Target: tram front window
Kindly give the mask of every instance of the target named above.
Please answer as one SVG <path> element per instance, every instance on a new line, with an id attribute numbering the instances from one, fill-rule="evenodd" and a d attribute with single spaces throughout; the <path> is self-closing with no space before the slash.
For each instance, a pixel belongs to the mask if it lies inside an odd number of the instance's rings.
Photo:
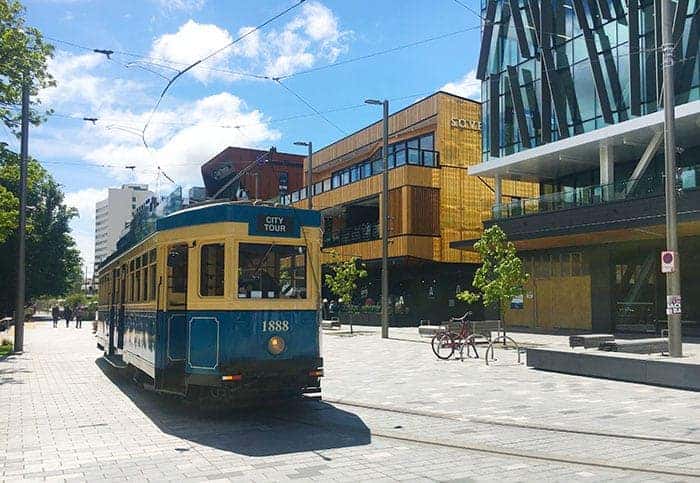
<path id="1" fill-rule="evenodd" d="M 307 298 L 306 287 L 306 247 L 300 246 L 265 244 L 241 243 L 239 247 L 238 298 L 295 299 L 303 299 Z"/>

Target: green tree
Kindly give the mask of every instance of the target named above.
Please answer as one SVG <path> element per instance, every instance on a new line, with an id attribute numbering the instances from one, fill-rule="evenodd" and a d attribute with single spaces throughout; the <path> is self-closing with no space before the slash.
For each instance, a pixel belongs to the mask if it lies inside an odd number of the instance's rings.
<path id="1" fill-rule="evenodd" d="M 475 303 L 481 298 L 485 306 L 501 309 L 501 313 L 515 296 L 522 295 L 524 291 L 524 286 L 530 275 L 524 272 L 522 261 L 517 255 L 515 247 L 512 242 L 508 241 L 506 235 L 499 226 L 495 225 L 484 231 L 480 240 L 473 245 L 482 260 L 482 265 L 476 270 L 472 285 L 479 292 L 463 291 L 457 295 L 457 299 L 470 303 Z"/>
<path id="2" fill-rule="evenodd" d="M 53 46 L 44 42 L 41 32 L 35 28 L 25 25 L 24 16 L 24 7 L 17 0 L 0 0 L 0 120 L 15 136 L 20 134 L 22 84 L 28 81 L 30 85 L 30 94 L 34 96 L 30 109 L 30 122 L 36 125 L 43 120 L 44 115 L 39 112 L 40 102 L 36 96 L 40 89 L 55 85 L 54 81 L 47 69 L 47 61 L 53 54 Z M 3 185 L 0 189 L 0 243 L 4 243 L 11 232 L 17 228 L 19 202 L 17 197 Z M 0 143 L 3 156 L 8 152 L 4 143 Z"/>
<path id="3" fill-rule="evenodd" d="M 335 251 L 331 251 L 332 261 L 329 268 L 331 272 L 324 277 L 326 285 L 331 292 L 347 307 L 352 310 L 354 306 L 352 302 L 356 291 L 358 287 L 357 284 L 358 280 L 367 277 L 367 272 L 363 264 L 358 263 L 358 258 L 354 257 L 343 259 Z"/>
<path id="4" fill-rule="evenodd" d="M 0 0 L 0 117 L 5 125 L 13 132 L 19 135 L 21 114 L 20 110 L 22 85 L 26 81 L 30 82 L 30 94 L 34 97 L 32 107 L 30 111 L 30 121 L 34 124 L 40 123 L 45 115 L 39 112 L 40 102 L 36 97 L 40 89 L 55 85 L 55 82 L 48 71 L 47 62 L 53 55 L 53 46 L 44 42 L 42 34 L 38 29 L 26 25 L 24 19 L 25 9 L 18 0 Z"/>
<path id="5" fill-rule="evenodd" d="M 81 292 L 75 292 L 66 296 L 64 303 L 64 307 L 69 307 L 73 310 L 81 305 L 85 305 L 89 302 L 85 294 Z"/>
<path id="6" fill-rule="evenodd" d="M 61 296 L 72 290 L 81 280 L 81 263 L 80 256 L 70 232 L 69 221 L 77 215 L 77 211 L 65 205 L 63 192 L 55 181 L 40 165 L 36 160 L 30 159 L 28 166 L 27 197 L 28 210 L 27 215 L 26 261 L 27 279 L 27 300 L 32 300 L 41 296 Z M 17 231 L 13 230 L 0 239 L 0 253 L 9 254 L 0 258 L 0 313 L 10 313 L 14 305 L 16 274 L 16 257 L 9 255 L 17 253 Z M 17 198 L 19 187 L 19 155 L 0 145 L 0 187 Z"/>

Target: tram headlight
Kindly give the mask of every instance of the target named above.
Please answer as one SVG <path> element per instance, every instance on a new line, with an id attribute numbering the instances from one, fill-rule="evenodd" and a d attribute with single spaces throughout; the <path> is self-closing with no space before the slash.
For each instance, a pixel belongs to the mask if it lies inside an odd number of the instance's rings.
<path id="1" fill-rule="evenodd" d="M 268 341 L 268 350 L 271 354 L 275 355 L 279 355 L 285 350 L 286 346 L 286 342 L 282 337 L 278 336 L 272 336 Z"/>

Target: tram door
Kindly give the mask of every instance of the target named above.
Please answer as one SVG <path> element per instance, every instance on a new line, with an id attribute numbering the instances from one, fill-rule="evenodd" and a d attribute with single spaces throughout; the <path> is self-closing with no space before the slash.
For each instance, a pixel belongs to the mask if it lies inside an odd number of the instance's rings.
<path id="1" fill-rule="evenodd" d="M 119 295 L 118 304 L 119 302 L 116 331 L 117 329 L 117 348 L 123 349 L 124 345 L 125 317 L 126 289 L 127 266 L 126 264 L 122 266 L 120 281 L 119 282 Z"/>
<path id="2" fill-rule="evenodd" d="M 117 303 L 118 291 L 117 287 L 119 282 L 119 269 L 113 269 L 112 272 L 111 282 L 110 304 L 108 324 L 108 354 L 112 356 L 115 352 L 115 337 L 117 318 L 117 310 L 118 312 Z"/>
<path id="3" fill-rule="evenodd" d="M 169 247 L 167 262 L 167 270 L 166 317 L 167 339 L 165 373 L 159 385 L 163 389 L 175 392 L 184 392 L 184 382 L 187 336 L 187 300 L 188 278 L 188 244 L 180 244 Z"/>

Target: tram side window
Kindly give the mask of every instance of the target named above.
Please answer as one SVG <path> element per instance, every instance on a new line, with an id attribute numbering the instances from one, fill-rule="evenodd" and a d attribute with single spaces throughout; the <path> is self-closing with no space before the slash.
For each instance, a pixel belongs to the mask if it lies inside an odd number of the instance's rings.
<path id="1" fill-rule="evenodd" d="M 224 244 L 209 244 L 201 247 L 200 295 L 204 296 L 224 296 Z"/>
<path id="2" fill-rule="evenodd" d="M 306 247 L 285 245 L 240 243 L 239 247 L 238 298 L 261 298 L 272 299 L 276 298 L 289 299 L 307 299 L 306 284 Z"/>

